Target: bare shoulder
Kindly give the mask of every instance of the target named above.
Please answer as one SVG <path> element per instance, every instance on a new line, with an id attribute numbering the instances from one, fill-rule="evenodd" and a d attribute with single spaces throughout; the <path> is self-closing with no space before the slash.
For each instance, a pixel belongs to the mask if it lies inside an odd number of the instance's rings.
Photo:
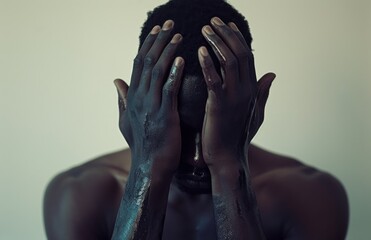
<path id="1" fill-rule="evenodd" d="M 122 195 L 124 190 L 124 185 L 128 176 L 130 165 L 130 155 L 127 150 L 117 152 L 108 154 L 92 160 L 63 172 L 54 177 L 47 187 L 44 198 L 44 219 L 46 232 L 49 239 L 109 239 L 112 229 L 109 229 L 115 219 L 115 215 Z"/>
<path id="2" fill-rule="evenodd" d="M 348 198 L 345 190 L 342 184 L 336 177 L 329 173 L 307 165 L 295 159 L 268 152 L 257 148 L 257 152 L 262 151 L 259 156 L 263 156 L 266 158 L 260 164 L 270 166 L 260 166 L 264 170 L 256 178 L 255 185 L 258 191 L 264 192 L 269 192 L 270 197 L 275 197 L 281 201 L 281 207 L 287 210 L 289 226 L 287 226 L 287 239 L 345 239 L 348 225 L 349 213 Z"/>

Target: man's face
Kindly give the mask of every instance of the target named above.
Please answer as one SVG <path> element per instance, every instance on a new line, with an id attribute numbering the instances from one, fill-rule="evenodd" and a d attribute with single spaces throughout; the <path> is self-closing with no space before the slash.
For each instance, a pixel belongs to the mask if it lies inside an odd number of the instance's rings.
<path id="1" fill-rule="evenodd" d="M 197 76 L 187 75 L 183 77 L 181 86 L 179 91 L 178 102 L 178 109 L 180 117 L 181 123 L 196 130 L 197 131 L 201 131 L 203 125 L 203 121 L 205 110 L 205 106 L 207 98 L 207 91 L 206 84 L 204 80 L 203 76 Z"/>

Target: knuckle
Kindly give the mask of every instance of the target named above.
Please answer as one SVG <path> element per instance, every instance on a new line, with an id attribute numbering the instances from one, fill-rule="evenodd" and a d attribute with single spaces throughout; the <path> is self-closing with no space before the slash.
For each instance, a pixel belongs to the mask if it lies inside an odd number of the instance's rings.
<path id="1" fill-rule="evenodd" d="M 223 30 L 223 34 L 228 37 L 235 37 L 236 35 L 233 31 L 233 30 L 227 27 L 224 27 Z"/>
<path id="2" fill-rule="evenodd" d="M 236 67 L 238 63 L 238 62 L 237 58 L 233 56 L 234 57 L 231 57 L 227 58 L 227 59 L 224 64 L 225 64 L 226 67 Z"/>
<path id="3" fill-rule="evenodd" d="M 162 89 L 164 95 L 171 95 L 175 94 L 174 86 L 174 82 L 173 81 L 169 81 L 171 82 L 168 82 L 164 85 L 163 90 Z"/>
<path id="4" fill-rule="evenodd" d="M 173 67 L 170 72 L 168 76 L 168 78 L 165 84 L 166 87 L 172 88 L 176 88 L 178 84 L 179 80 L 181 76 L 177 68 Z"/>
<path id="5" fill-rule="evenodd" d="M 146 56 L 144 60 L 144 64 L 146 67 L 150 67 L 154 66 L 155 62 L 155 58 L 152 56 Z"/>
<path id="6" fill-rule="evenodd" d="M 215 37 L 211 40 L 214 42 L 213 46 L 215 43 L 215 46 L 221 46 L 221 44 L 225 44 L 224 43 L 221 38 L 217 37 Z"/>
<path id="7" fill-rule="evenodd" d="M 164 73 L 164 72 L 162 68 L 158 66 L 155 66 L 152 71 L 152 79 L 159 79 L 163 77 Z"/>
<path id="8" fill-rule="evenodd" d="M 211 69 L 214 65 L 215 64 L 211 61 L 213 60 L 207 59 L 205 59 L 202 66 L 204 69 Z M 221 64 L 223 64 L 222 62 Z"/>
<path id="9" fill-rule="evenodd" d="M 172 82 L 173 80 L 174 82 L 177 76 L 177 72 L 172 70 L 169 74 L 168 81 L 171 81 Z"/>
<path id="10" fill-rule="evenodd" d="M 135 67 L 141 66 L 143 64 L 143 60 L 141 56 L 139 55 L 138 55 L 134 58 L 133 62 Z"/>

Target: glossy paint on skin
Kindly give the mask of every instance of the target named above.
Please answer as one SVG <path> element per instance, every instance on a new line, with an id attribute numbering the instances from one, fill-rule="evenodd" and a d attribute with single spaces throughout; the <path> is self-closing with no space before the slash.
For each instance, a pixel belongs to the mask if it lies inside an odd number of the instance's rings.
<path id="1" fill-rule="evenodd" d="M 215 220 L 218 227 L 217 230 L 218 239 L 233 239 L 231 224 L 224 224 L 231 221 L 231 219 L 229 219 L 229 214 L 226 213 L 231 209 L 228 209 L 228 208 L 225 201 L 222 196 L 213 196 L 213 200 L 215 216 Z"/>
<path id="2" fill-rule="evenodd" d="M 211 39 L 210 36 L 215 35 L 214 31 L 212 30 L 210 26 L 205 26 L 203 29 L 204 36 L 208 41 L 212 47 L 221 64 L 225 64 L 227 60 L 227 59 L 224 55 L 219 47 L 214 40 Z"/>
<path id="3" fill-rule="evenodd" d="M 193 158 L 195 162 L 198 162 L 200 159 L 200 154 L 202 154 L 200 137 L 200 133 L 197 133 L 195 139 L 195 149 L 194 158 Z"/>
<path id="4" fill-rule="evenodd" d="M 127 207 L 120 210 L 116 218 L 115 229 L 112 238 L 114 240 L 120 240 L 123 235 L 129 238 L 127 239 L 132 239 L 139 234 L 146 232 L 146 228 L 140 227 L 139 222 L 145 221 L 145 205 L 145 201 L 148 197 L 148 193 L 150 186 L 150 182 L 149 178 L 145 177 L 143 173 L 138 171 L 132 171 L 129 177 L 128 185 L 127 183 L 125 194 L 122 199 L 121 205 L 125 206 Z"/>

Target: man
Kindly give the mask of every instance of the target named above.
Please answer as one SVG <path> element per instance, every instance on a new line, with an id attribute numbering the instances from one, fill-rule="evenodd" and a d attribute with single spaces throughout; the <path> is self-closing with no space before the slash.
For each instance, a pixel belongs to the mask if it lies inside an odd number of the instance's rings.
<path id="1" fill-rule="evenodd" d="M 247 23 L 242 15 L 222 0 L 174 0 L 155 9 L 149 16 L 142 30 L 140 48 L 134 63 L 130 87 L 123 80 L 114 80 L 119 94 L 120 129 L 129 145 L 129 149 L 107 155 L 58 175 L 49 185 L 45 195 L 44 210 L 46 232 L 49 239 L 345 239 L 348 221 L 348 206 L 346 194 L 341 184 L 332 176 L 290 158 L 270 153 L 250 143 L 263 121 L 264 111 L 270 87 L 275 75 L 269 72 L 257 82 L 251 46 L 252 40 Z"/>

